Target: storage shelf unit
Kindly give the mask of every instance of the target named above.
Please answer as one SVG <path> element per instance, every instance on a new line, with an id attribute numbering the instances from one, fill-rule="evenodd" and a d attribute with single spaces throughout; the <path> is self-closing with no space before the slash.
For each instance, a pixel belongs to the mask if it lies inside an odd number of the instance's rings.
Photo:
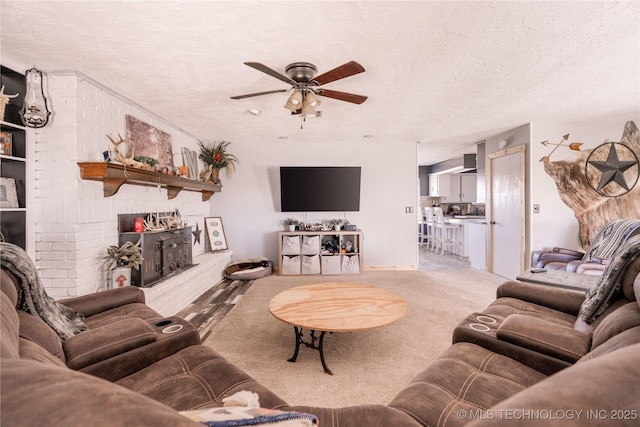
<path id="1" fill-rule="evenodd" d="M 314 275 L 359 274 L 362 269 L 362 251 L 363 235 L 361 231 L 281 231 L 278 236 L 279 244 L 279 275 Z"/>
<path id="2" fill-rule="evenodd" d="M 6 106 L 4 117 L 0 117 L 0 130 L 6 137 L 11 139 L 11 149 L 7 144 L 7 152 L 0 155 L 0 174 L 2 178 L 12 179 L 15 184 L 18 207 L 0 207 L 0 230 L 6 241 L 21 247 L 26 250 L 32 243 L 27 233 L 29 226 L 28 209 L 27 186 L 27 175 L 29 174 L 27 162 L 27 129 L 21 123 L 19 111 L 22 106 L 25 92 L 25 81 L 24 75 L 2 66 L 1 71 L 1 85 L 5 86 L 5 94 L 12 95 L 18 93 L 18 97 L 12 98 Z M 9 193 L 4 193 L 4 197 L 9 197 Z"/>

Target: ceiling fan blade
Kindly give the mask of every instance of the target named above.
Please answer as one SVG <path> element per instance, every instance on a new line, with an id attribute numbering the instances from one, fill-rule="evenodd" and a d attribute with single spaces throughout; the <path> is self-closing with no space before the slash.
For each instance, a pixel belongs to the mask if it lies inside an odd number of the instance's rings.
<path id="1" fill-rule="evenodd" d="M 314 78 L 313 81 L 319 86 L 341 79 L 357 74 L 361 73 L 365 71 L 364 67 L 355 61 L 351 61 L 336 68 L 322 74 Z"/>
<path id="2" fill-rule="evenodd" d="M 295 86 L 296 82 L 288 77 L 268 67 L 263 64 L 255 62 L 245 62 L 244 64 L 269 75 L 282 81 L 290 84 Z"/>
<path id="3" fill-rule="evenodd" d="M 315 91 L 318 95 L 335 99 L 352 103 L 357 104 L 361 104 L 366 101 L 369 97 L 360 95 L 342 92 L 332 90 L 324 89 L 319 89 Z"/>
<path id="4" fill-rule="evenodd" d="M 231 99 L 241 99 L 258 96 L 270 94 L 274 93 L 287 92 L 287 89 L 283 89 L 279 90 L 274 90 L 256 93 L 247 94 L 243 95 L 236 96 L 232 96 Z"/>

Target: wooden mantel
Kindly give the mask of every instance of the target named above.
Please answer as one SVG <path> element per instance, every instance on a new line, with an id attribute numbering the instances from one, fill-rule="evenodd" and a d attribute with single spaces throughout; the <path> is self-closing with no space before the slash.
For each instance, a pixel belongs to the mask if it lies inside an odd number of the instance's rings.
<path id="1" fill-rule="evenodd" d="M 78 162 L 82 179 L 103 182 L 103 193 L 105 198 L 116 194 L 120 187 L 124 184 L 147 186 L 155 187 L 159 186 L 167 189 L 167 193 L 168 199 L 173 199 L 183 190 L 188 191 L 201 192 L 202 196 L 202 201 L 207 201 L 216 192 L 221 192 L 222 185 L 218 184 L 209 183 L 161 173 L 132 168 L 126 168 L 121 164 L 105 162 Z"/>

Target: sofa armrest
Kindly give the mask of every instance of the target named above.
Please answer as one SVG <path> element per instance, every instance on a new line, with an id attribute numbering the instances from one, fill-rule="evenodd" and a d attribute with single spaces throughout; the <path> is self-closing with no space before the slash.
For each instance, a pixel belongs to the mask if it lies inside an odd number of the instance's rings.
<path id="1" fill-rule="evenodd" d="M 108 310 L 132 303 L 145 303 L 145 298 L 144 293 L 140 288 L 133 286 L 125 286 L 127 287 L 118 288 L 72 298 L 64 299 L 57 301 L 64 305 L 88 317 Z"/>
<path id="2" fill-rule="evenodd" d="M 496 294 L 497 298 L 506 297 L 514 298 L 551 308 L 572 315 L 576 317 L 585 298 L 584 291 L 563 288 L 526 282 L 512 281 L 507 281 L 498 287 Z"/>
<path id="3" fill-rule="evenodd" d="M 151 343 L 158 338 L 153 328 L 144 321 L 140 319 L 133 318 L 120 320 L 100 327 L 82 332 L 64 341 L 62 346 L 66 356 L 67 367 L 77 370 Z"/>
<path id="4" fill-rule="evenodd" d="M 590 350 L 591 334 L 583 332 L 539 318 L 522 314 L 515 314 L 506 317 L 497 329 L 496 334 L 498 339 L 569 362 L 574 363 Z"/>

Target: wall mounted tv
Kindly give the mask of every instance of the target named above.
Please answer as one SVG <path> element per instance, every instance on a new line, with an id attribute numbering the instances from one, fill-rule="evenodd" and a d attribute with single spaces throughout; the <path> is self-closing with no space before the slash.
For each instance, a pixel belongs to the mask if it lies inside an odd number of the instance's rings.
<path id="1" fill-rule="evenodd" d="M 355 211 L 359 211 L 361 171 L 361 167 L 280 167 L 281 212 Z"/>

